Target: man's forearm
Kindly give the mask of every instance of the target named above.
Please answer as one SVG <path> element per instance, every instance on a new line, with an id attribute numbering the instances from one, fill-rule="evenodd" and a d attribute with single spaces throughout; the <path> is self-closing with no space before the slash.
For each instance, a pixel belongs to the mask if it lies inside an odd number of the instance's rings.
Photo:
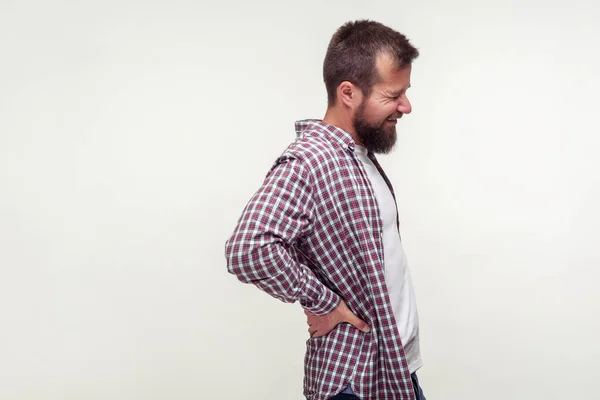
<path id="1" fill-rule="evenodd" d="M 339 296 L 321 282 L 310 268 L 294 259 L 283 244 L 274 241 L 266 245 L 254 244 L 241 240 L 234 235 L 227 243 L 226 250 L 228 271 L 235 276 L 242 282 L 252 284 L 281 301 L 289 303 L 300 302 L 303 308 L 316 315 L 325 315 L 334 310 L 339 304 L 340 300 Z"/>

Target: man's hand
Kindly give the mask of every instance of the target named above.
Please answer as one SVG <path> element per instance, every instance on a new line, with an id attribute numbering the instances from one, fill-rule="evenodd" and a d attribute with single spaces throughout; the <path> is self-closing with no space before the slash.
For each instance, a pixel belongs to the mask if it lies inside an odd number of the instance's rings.
<path id="1" fill-rule="evenodd" d="M 351 311 L 343 300 L 342 300 L 336 309 L 327 315 L 321 316 L 316 316 L 305 310 L 305 313 L 307 317 L 307 322 L 309 326 L 308 330 L 311 337 L 317 337 L 324 336 L 341 323 L 349 323 L 358 329 L 366 333 L 370 332 L 370 328 L 364 321 L 360 319 Z"/>

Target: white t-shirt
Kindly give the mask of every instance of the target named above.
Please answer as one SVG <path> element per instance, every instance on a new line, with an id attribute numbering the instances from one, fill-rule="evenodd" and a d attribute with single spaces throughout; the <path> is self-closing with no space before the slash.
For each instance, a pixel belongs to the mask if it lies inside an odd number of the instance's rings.
<path id="1" fill-rule="evenodd" d="M 365 168 L 375 194 L 379 207 L 383 224 L 383 239 L 385 271 L 385 279 L 388 290 L 392 308 L 404 349 L 409 370 L 411 374 L 422 366 L 419 341 L 419 328 L 415 294 L 405 254 L 397 227 L 397 207 L 391 192 L 385 181 L 376 166 L 368 157 L 366 148 L 356 145 L 355 151 Z"/>

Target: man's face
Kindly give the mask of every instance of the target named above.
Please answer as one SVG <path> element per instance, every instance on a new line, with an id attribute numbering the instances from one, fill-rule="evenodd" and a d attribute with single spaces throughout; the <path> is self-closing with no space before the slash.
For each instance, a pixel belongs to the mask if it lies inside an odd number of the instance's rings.
<path id="1" fill-rule="evenodd" d="M 410 86 L 411 65 L 398 70 L 388 56 L 379 56 L 377 63 L 380 79 L 373 87 L 370 96 L 363 99 L 353 118 L 354 128 L 358 138 L 364 147 L 373 152 L 387 154 L 393 149 L 397 138 L 396 129 L 397 120 L 405 114 L 409 114 L 413 110 L 405 92 Z"/>

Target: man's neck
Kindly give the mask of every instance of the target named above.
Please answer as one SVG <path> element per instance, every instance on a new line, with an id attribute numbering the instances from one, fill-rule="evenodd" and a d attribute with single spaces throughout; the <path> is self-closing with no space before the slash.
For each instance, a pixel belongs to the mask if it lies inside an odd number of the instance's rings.
<path id="1" fill-rule="evenodd" d="M 356 144 L 360 144 L 360 141 L 357 140 L 357 136 L 352 122 L 352 118 L 348 114 L 340 113 L 338 109 L 332 108 L 328 108 L 322 122 L 335 126 L 351 134 Z"/>

